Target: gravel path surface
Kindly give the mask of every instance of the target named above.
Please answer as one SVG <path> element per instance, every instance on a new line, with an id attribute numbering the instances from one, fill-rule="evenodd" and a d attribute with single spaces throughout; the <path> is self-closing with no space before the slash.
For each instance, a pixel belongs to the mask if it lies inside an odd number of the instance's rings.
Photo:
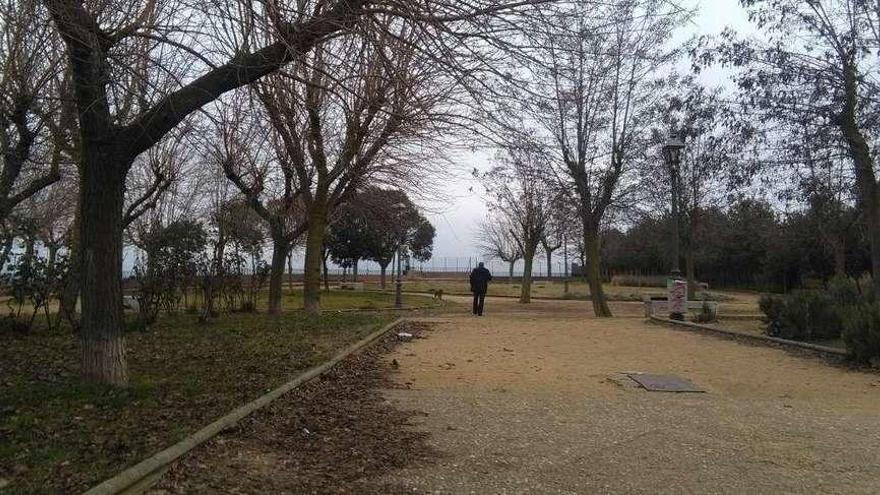
<path id="1" fill-rule="evenodd" d="M 289 393 L 198 448 L 174 464 L 171 470 L 147 495 L 194 494 L 386 494 L 407 491 L 392 480 L 381 479 L 382 475 L 404 466 L 429 464 L 436 453 L 425 442 L 426 434 L 411 428 L 412 420 L 420 412 L 395 409 L 382 397 L 382 390 L 397 386 L 388 379 L 392 364 L 379 358 L 400 343 L 393 334 L 365 350 L 354 354 L 319 378 Z M 407 322 L 395 330 L 420 334 L 427 325 Z"/>
<path id="2" fill-rule="evenodd" d="M 617 319 L 598 320 L 590 316 L 588 302 L 540 301 L 525 308 L 510 300 L 489 299 L 485 318 L 455 313 L 420 339 L 402 346 L 385 358 L 400 363 L 394 378 L 402 387 L 384 392 L 396 409 L 424 411 L 413 428 L 428 435 L 428 445 L 445 454 L 434 464 L 423 464 L 386 474 L 388 484 L 410 492 L 469 494 L 532 493 L 803 493 L 880 494 L 880 375 L 830 366 L 819 358 L 794 355 L 779 349 L 749 345 L 645 323 L 639 305 L 616 305 Z M 708 390 L 706 394 L 667 394 L 642 391 L 621 373 L 634 371 L 679 375 Z"/>

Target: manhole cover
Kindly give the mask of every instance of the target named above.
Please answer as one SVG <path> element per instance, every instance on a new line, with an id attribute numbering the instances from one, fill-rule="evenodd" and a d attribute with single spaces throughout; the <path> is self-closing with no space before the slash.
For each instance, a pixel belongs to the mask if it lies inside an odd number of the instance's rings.
<path id="1" fill-rule="evenodd" d="M 679 392 L 702 393 L 706 391 L 699 388 L 689 381 L 672 375 L 664 375 L 629 373 L 628 376 L 648 391 L 665 392 Z"/>

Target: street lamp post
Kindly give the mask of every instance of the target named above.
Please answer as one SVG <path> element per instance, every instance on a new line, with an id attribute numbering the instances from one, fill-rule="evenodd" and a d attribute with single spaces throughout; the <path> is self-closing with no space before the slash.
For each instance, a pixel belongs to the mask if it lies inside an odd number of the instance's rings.
<path id="1" fill-rule="evenodd" d="M 673 231 L 672 262 L 671 279 L 669 289 L 669 297 L 670 319 L 683 320 L 684 316 L 680 307 L 673 304 L 673 299 L 682 296 L 678 293 L 681 289 L 679 279 L 681 278 L 680 261 L 680 249 L 679 180 L 679 172 L 682 154 L 686 144 L 674 133 L 669 136 L 662 149 L 663 157 L 669 170 L 671 181 Z"/>

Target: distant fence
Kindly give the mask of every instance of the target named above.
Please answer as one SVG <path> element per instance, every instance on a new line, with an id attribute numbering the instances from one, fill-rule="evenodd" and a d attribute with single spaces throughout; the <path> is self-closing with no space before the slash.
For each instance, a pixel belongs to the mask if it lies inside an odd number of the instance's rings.
<path id="1" fill-rule="evenodd" d="M 475 268 L 479 262 L 483 262 L 487 268 L 497 277 L 508 276 L 510 264 L 496 260 L 490 260 L 480 257 L 436 257 L 426 262 L 410 261 L 410 271 L 414 273 L 433 274 L 465 275 Z M 365 276 L 379 275 L 382 271 L 377 263 L 368 261 L 361 261 L 358 265 L 358 276 Z M 532 273 L 534 277 L 547 277 L 547 270 L 546 257 L 540 256 L 535 258 Z M 551 265 L 551 276 L 560 277 L 565 274 L 565 265 L 561 258 L 558 262 L 554 259 Z M 303 274 L 303 257 L 294 257 L 294 274 Z M 514 264 L 514 276 L 522 277 L 524 268 L 524 264 L 521 260 Z M 328 267 L 330 275 L 342 276 L 343 269 L 334 265 Z M 391 274 L 393 266 L 389 266 L 387 271 Z"/>
<path id="2" fill-rule="evenodd" d="M 412 273 L 430 275 L 444 274 L 452 276 L 457 275 L 465 276 L 473 270 L 479 262 L 483 262 L 495 277 L 504 277 L 509 275 L 509 264 L 495 260 L 487 260 L 475 257 L 438 257 L 425 262 L 411 261 L 409 269 Z M 358 276 L 379 276 L 381 272 L 380 266 L 374 262 L 361 260 L 358 264 Z M 532 272 L 534 277 L 542 278 L 547 276 L 546 257 L 540 256 L 535 259 Z M 551 267 L 552 277 L 562 277 L 565 273 L 565 265 L 563 261 L 554 260 Z M 300 255 L 293 258 L 293 275 L 303 275 L 304 258 Z M 328 266 L 329 275 L 333 277 L 342 277 L 344 271 L 351 275 L 351 269 L 346 270 L 330 262 Z M 514 266 L 514 276 L 519 277 L 523 276 L 524 263 L 520 260 Z M 127 266 L 123 273 L 125 278 L 132 276 L 134 272 Z M 388 267 L 388 276 L 394 271 L 395 266 L 392 262 Z"/>

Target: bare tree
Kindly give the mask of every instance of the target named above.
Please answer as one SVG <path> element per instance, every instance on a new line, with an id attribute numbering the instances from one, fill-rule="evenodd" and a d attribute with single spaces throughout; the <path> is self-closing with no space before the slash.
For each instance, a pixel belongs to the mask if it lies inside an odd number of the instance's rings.
<path id="1" fill-rule="evenodd" d="M 548 177 L 549 166 L 539 147 L 525 143 L 518 146 L 510 146 L 498 155 L 499 165 L 492 169 L 484 178 L 490 198 L 490 204 L 497 217 L 506 219 L 506 223 L 510 228 L 510 233 L 524 261 L 524 268 L 521 288 L 520 303 L 530 303 L 533 265 L 535 256 L 540 245 L 545 240 L 553 209 L 552 177 Z"/>
<path id="2" fill-rule="evenodd" d="M 515 236 L 508 218 L 497 215 L 490 215 L 487 219 L 480 223 L 476 238 L 481 251 L 488 257 L 506 262 L 509 266 L 508 281 L 512 285 L 515 263 L 523 257 L 523 253 Z"/>
<path id="3" fill-rule="evenodd" d="M 568 210 L 566 207 L 566 198 L 561 192 L 557 191 L 548 206 L 550 211 L 544 233 L 540 242 L 542 251 L 546 258 L 547 273 L 547 279 L 552 281 L 553 273 L 553 253 L 560 249 L 564 249 L 570 236 L 569 220 L 566 214 Z M 547 173 L 545 170 L 544 174 L 546 177 Z M 563 271 L 567 273 L 567 269 Z M 567 265 L 567 258 L 565 262 Z"/>
<path id="4" fill-rule="evenodd" d="M 490 32 L 504 21 L 490 22 L 502 12 L 536 2 L 475 1 L 466 3 L 439 1 L 404 3 L 388 0 L 303 0 L 294 4 L 235 1 L 209 2 L 182 2 L 175 0 L 149 0 L 92 4 L 74 0 L 42 0 L 66 46 L 79 128 L 81 284 L 82 288 L 82 374 L 87 380 L 124 385 L 128 378 L 121 324 L 121 261 L 125 180 L 136 157 L 156 144 L 187 117 L 230 90 L 252 83 L 294 62 L 314 46 L 340 32 L 347 32 L 360 19 L 391 16 L 412 21 L 419 26 L 420 39 L 413 44 L 426 49 L 442 45 L 440 39 L 461 40 L 460 32 Z M 258 32 L 268 26 L 272 29 L 267 33 Z M 308 290 L 314 296 L 313 283 Z"/>
<path id="5" fill-rule="evenodd" d="M 395 33 L 379 30 L 374 25 L 358 25 L 361 36 L 319 45 L 291 71 L 282 71 L 261 81 L 256 90 L 277 140 L 277 160 L 290 169 L 283 175 L 299 197 L 303 212 L 302 230 L 305 234 L 304 299 L 306 311 L 319 313 L 322 254 L 328 222 L 336 208 L 365 185 L 394 183 L 400 188 L 416 183 L 419 162 L 411 158 L 409 145 L 429 141 L 437 127 L 433 121 L 448 92 L 438 84 L 436 67 L 419 57 L 411 45 L 411 29 L 404 25 Z M 379 24 L 387 31 L 391 26 Z"/>
<path id="6" fill-rule="evenodd" d="M 742 93 L 739 102 L 762 126 L 768 142 L 784 141 L 806 129 L 806 135 L 817 136 L 825 142 L 830 135 L 846 153 L 851 177 L 848 186 L 856 192 L 860 212 L 863 216 L 871 249 L 873 280 L 876 290 L 880 289 L 880 184 L 877 180 L 875 162 L 877 137 L 880 133 L 877 97 L 880 92 L 880 73 L 877 66 L 876 48 L 880 42 L 880 11 L 875 3 L 856 0 L 818 0 L 807 2 L 791 0 L 757 0 L 744 2 L 755 25 L 769 35 L 762 39 L 743 39 L 732 32 L 726 33 L 722 42 L 703 53 L 700 62 L 707 63 L 718 61 L 738 69 L 733 77 Z M 792 163 L 795 167 L 803 166 L 804 161 L 797 160 Z"/>
<path id="7" fill-rule="evenodd" d="M 69 86 L 63 74 L 60 40 L 47 25 L 47 14 L 38 0 L 3 0 L 0 4 L 0 168 L 0 222 L 4 222 L 18 205 L 60 179 L 62 166 L 70 161 L 71 109 L 61 104 Z"/>
<path id="8" fill-rule="evenodd" d="M 237 99 L 225 106 L 219 121 L 216 140 L 210 144 L 215 160 L 222 169 L 226 177 L 243 195 L 248 205 L 265 223 L 273 244 L 269 288 L 269 314 L 281 315 L 284 268 L 286 261 L 298 238 L 306 232 L 306 222 L 301 188 L 292 161 L 287 155 L 280 137 L 259 120 L 264 116 L 258 109 L 249 109 L 247 100 Z"/>
<path id="9" fill-rule="evenodd" d="M 557 178 L 574 199 L 583 229 L 592 304 L 596 316 L 611 316 L 602 287 L 601 262 L 601 232 L 606 216 L 632 189 L 628 184 L 638 161 L 644 159 L 647 146 L 648 112 L 658 95 L 657 69 L 671 62 L 678 53 L 667 48 L 672 31 L 685 18 L 681 9 L 663 0 L 633 0 L 600 5 L 584 1 L 562 3 L 540 8 L 534 19 L 525 29 L 523 47 L 512 53 L 521 66 L 505 80 L 521 103 L 514 107 L 513 117 L 534 127 L 535 134 L 558 169 Z"/>

